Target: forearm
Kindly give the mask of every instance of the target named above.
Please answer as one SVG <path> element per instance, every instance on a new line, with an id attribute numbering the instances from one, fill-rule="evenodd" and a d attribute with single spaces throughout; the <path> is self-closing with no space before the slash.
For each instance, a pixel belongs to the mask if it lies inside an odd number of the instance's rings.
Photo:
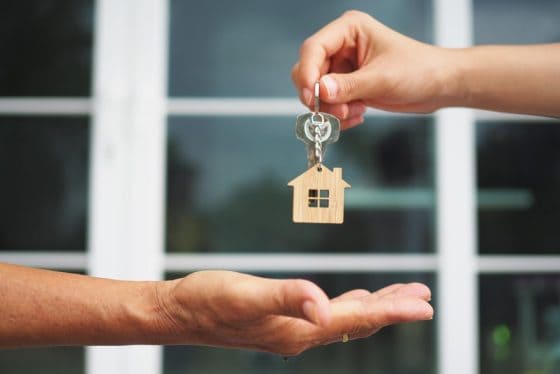
<path id="1" fill-rule="evenodd" d="M 22 267 L 12 265 L 0 264 L 0 341 L 0 347 L 11 347 L 57 345 L 100 345 L 156 343 L 165 340 L 169 327 L 163 321 L 156 290 L 162 282 L 137 282 L 119 281 Z"/>
<path id="2" fill-rule="evenodd" d="M 551 116 L 556 117 L 560 116 L 560 44 L 550 44 L 548 45 L 520 46 L 483 46 L 451 51 L 453 61 L 451 65 L 455 71 L 455 76 L 459 90 L 454 105 L 499 111 Z"/>

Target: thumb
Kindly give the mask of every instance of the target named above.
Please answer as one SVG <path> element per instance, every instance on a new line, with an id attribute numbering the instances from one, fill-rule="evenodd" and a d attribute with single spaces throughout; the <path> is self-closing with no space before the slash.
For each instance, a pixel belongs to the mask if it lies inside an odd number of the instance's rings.
<path id="1" fill-rule="evenodd" d="M 375 86 L 373 79 L 372 74 L 363 70 L 357 70 L 353 72 L 344 74 L 334 73 L 323 76 L 320 81 L 321 85 L 321 99 L 325 102 L 332 104 L 341 104 L 350 102 L 356 100 L 365 100 L 370 99 L 372 95 L 372 91 Z"/>
<path id="2" fill-rule="evenodd" d="M 271 314 L 282 315 L 304 319 L 317 325 L 324 326 L 329 325 L 331 318 L 330 303 L 326 294 L 315 283 L 301 279 L 292 279 L 290 280 L 269 280 L 273 283 L 271 287 L 267 287 L 264 300 L 261 305 L 264 313 Z"/>

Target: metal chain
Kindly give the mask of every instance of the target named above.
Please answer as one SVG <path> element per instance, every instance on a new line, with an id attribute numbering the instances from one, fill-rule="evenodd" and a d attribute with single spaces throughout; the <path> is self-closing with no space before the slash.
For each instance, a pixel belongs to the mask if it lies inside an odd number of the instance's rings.
<path id="1" fill-rule="evenodd" d="M 314 129 L 314 135 L 315 151 L 315 155 L 318 162 L 320 164 L 323 162 L 322 157 L 323 156 L 322 149 L 321 139 L 320 126 L 319 124 L 315 124 Z"/>
<path id="2" fill-rule="evenodd" d="M 323 160 L 322 159 L 323 154 L 322 150 L 321 137 L 321 131 L 320 127 L 324 124 L 324 119 L 321 114 L 322 123 L 314 123 L 314 134 L 315 152 L 315 156 L 318 164 L 322 164 Z M 320 84 L 317 80 L 314 87 L 314 114 L 319 114 L 320 106 Z"/>

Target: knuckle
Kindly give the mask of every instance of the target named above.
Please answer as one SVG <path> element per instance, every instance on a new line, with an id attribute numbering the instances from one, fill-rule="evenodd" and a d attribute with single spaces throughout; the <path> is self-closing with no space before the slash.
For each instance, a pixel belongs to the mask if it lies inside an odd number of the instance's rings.
<path id="1" fill-rule="evenodd" d="M 282 282 L 281 286 L 278 289 L 273 295 L 273 301 L 275 305 L 276 308 L 280 310 L 284 310 L 286 307 L 288 301 L 287 298 L 287 292 L 290 290 L 287 286 L 287 282 Z"/>
<path id="2" fill-rule="evenodd" d="M 345 11 L 342 15 L 342 17 L 347 18 L 355 19 L 358 18 L 362 18 L 365 16 L 367 16 L 367 14 L 361 11 L 353 9 Z"/>
<path id="3" fill-rule="evenodd" d="M 304 279 L 294 279 L 293 282 L 294 282 L 293 285 L 294 287 L 303 288 L 311 286 L 314 286 L 314 283 L 308 280 Z"/>
<path id="4" fill-rule="evenodd" d="M 394 297 L 391 297 L 388 304 L 387 305 L 386 313 L 386 317 L 384 320 L 380 321 L 379 325 L 382 327 L 395 323 L 402 322 L 402 320 L 401 316 L 398 312 L 399 308 L 398 301 L 398 299 Z"/>
<path id="5" fill-rule="evenodd" d="M 312 282 L 302 279 L 292 279 L 283 281 L 278 293 L 276 293 L 275 298 L 275 302 L 279 310 L 282 310 L 288 312 L 292 315 L 299 315 L 299 305 L 295 302 L 294 295 L 298 295 L 302 290 L 308 287 Z"/>
<path id="6" fill-rule="evenodd" d="M 346 327 L 344 331 L 340 331 L 336 339 L 340 339 L 343 334 L 347 334 L 353 338 L 359 338 L 364 337 L 370 335 L 372 330 L 378 328 L 368 320 L 368 312 L 366 304 L 362 302 L 357 302 L 355 310 L 354 310 L 351 322 Z"/>
<path id="7" fill-rule="evenodd" d="M 307 38 L 306 38 L 301 45 L 300 50 L 299 49 L 300 56 L 304 54 L 307 50 L 311 49 L 315 43 L 315 41 L 313 37 L 312 36 Z"/>
<path id="8" fill-rule="evenodd" d="M 291 74 L 291 78 L 294 83 L 297 81 L 297 75 L 299 68 L 298 70 L 299 64 L 297 63 L 292 67 Z"/>
<path id="9" fill-rule="evenodd" d="M 283 286 L 285 292 L 283 293 L 288 294 L 292 294 L 300 292 L 309 288 L 310 287 L 315 287 L 314 283 L 308 280 L 304 279 L 293 279 L 285 281 L 285 282 Z"/>

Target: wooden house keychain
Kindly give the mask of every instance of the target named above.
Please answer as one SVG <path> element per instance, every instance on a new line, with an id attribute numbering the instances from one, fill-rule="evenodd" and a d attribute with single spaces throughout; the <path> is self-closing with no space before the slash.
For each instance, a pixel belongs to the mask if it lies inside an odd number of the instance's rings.
<path id="1" fill-rule="evenodd" d="M 320 112 L 319 81 L 314 86 L 314 111 L 307 113 L 298 116 L 295 130 L 297 138 L 303 141 L 306 145 L 308 161 L 308 170 L 288 183 L 293 189 L 293 221 L 297 223 L 331 223 L 342 224 L 344 219 L 344 195 L 345 189 L 351 186 L 342 179 L 342 168 L 334 168 L 332 171 L 323 165 L 326 145 L 337 141 L 340 134 L 340 121 L 334 116 L 327 113 Z"/>

